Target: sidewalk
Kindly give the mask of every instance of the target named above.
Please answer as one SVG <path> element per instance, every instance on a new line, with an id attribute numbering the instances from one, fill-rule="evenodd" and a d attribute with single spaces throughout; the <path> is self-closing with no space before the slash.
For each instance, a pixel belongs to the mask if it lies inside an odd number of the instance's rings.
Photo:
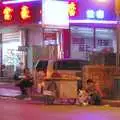
<path id="1" fill-rule="evenodd" d="M 14 99 L 14 101 L 17 97 L 18 96 L 21 94 L 19 88 L 17 87 L 12 83 L 4 82 L 0 82 L 0 95 L 1 97 L 0 98 L 4 99 L 8 99 L 6 98 L 10 99 Z M 103 99 L 102 104 L 104 105 L 108 105 L 116 107 L 120 107 L 120 100 L 113 100 Z M 40 100 L 40 95 L 33 95 L 32 97 L 32 101 L 29 102 L 36 103 L 41 103 Z"/>
<path id="2" fill-rule="evenodd" d="M 104 99 L 102 104 L 105 105 L 109 105 L 115 107 L 120 107 L 120 100 L 114 100 Z"/>
<path id="3" fill-rule="evenodd" d="M 19 88 L 15 87 L 14 83 L 10 82 L 12 83 L 6 82 L 0 82 L 0 96 L 13 97 L 20 95 L 20 91 Z"/>

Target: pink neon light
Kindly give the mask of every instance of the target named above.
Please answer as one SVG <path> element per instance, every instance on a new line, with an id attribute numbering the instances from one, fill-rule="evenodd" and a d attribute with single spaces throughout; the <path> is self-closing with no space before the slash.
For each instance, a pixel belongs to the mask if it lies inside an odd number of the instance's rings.
<path id="1" fill-rule="evenodd" d="M 104 24 L 117 24 L 117 21 L 113 21 L 101 20 L 70 20 L 70 23 L 91 23 Z"/>
<path id="2" fill-rule="evenodd" d="M 15 1 L 5 1 L 1 3 L 6 4 L 11 4 L 24 2 L 28 2 L 35 1 L 39 1 L 37 0 L 19 0 Z"/>

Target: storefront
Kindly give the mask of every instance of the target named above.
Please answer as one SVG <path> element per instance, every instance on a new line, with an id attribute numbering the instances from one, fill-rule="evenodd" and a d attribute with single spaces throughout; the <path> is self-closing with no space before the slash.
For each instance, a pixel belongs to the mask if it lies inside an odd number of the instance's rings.
<path id="1" fill-rule="evenodd" d="M 99 2 L 95 1 L 91 1 L 87 0 L 86 1 L 82 0 L 80 1 L 76 0 L 76 1 L 69 2 L 69 5 L 71 9 L 69 13 L 70 19 L 70 30 L 71 34 L 70 57 L 76 59 L 80 59 L 89 60 L 89 57 L 92 52 L 102 52 L 106 51 L 107 52 L 111 52 L 115 53 L 116 51 L 116 24 L 117 24 L 116 20 L 116 16 L 114 10 L 114 0 L 106 1 L 106 3 Z M 89 6 L 85 6 L 88 5 L 89 3 Z"/>
<path id="2" fill-rule="evenodd" d="M 0 50 L 0 60 L 1 66 L 4 65 L 7 67 L 10 66 L 14 67 L 12 69 L 13 73 L 15 69 L 19 62 L 23 62 L 26 66 L 32 69 L 36 63 L 38 59 L 53 59 L 60 58 L 64 57 L 63 44 L 63 29 L 68 29 L 69 24 L 68 13 L 67 15 L 68 4 L 61 1 L 52 1 L 46 2 L 45 0 L 43 1 L 39 1 L 35 0 L 37 1 L 29 1 L 25 2 L 17 1 L 6 1 L 0 6 L 3 12 L 0 13 L 3 13 L 0 18 L 2 22 L 1 23 L 5 30 L 1 29 L 1 33 L 2 37 L 0 41 L 1 45 Z M 6 76 L 5 71 L 3 74 L 3 71 L 2 66 L 0 70 L 1 72 L 0 76 Z M 56 14 L 57 14 L 62 15 L 62 19 L 61 21 L 59 16 L 56 20 Z M 11 68 L 10 71 L 6 73 L 10 73 L 11 76 Z M 53 8 L 55 9 L 50 9 L 54 7 L 52 6 L 57 6 Z M 64 12 L 65 14 L 62 13 Z"/>
<path id="3" fill-rule="evenodd" d="M 19 31 L 12 31 L 7 33 L 7 32 L 4 33 L 3 31 L 2 36 L 2 64 L 5 65 L 5 70 L 3 72 L 3 76 L 7 75 L 8 76 L 13 75 L 14 70 L 19 63 L 23 61 L 23 57 L 24 57 L 23 53 L 18 51 L 18 47 L 22 45 L 21 36 L 21 31 L 17 30 Z"/>
<path id="4" fill-rule="evenodd" d="M 90 27 L 86 27 L 72 26 L 71 29 L 71 57 L 74 58 L 78 59 L 81 58 L 79 59 L 89 60 L 89 56 L 91 53 L 92 52 L 105 52 L 103 51 L 114 52 L 115 54 L 116 50 L 116 35 L 115 28 L 103 28 L 105 27 L 101 28 L 97 27 L 96 28 Z"/>
<path id="5" fill-rule="evenodd" d="M 3 2 L 0 6 L 2 11 L 0 16 L 1 24 L 0 34 L 1 32 L 1 50 L 0 54 L 1 58 L 0 67 L 1 65 L 0 74 L 1 72 L 0 76 L 12 78 L 15 70 L 16 68 L 16 66 L 18 66 L 20 62 L 23 62 L 25 66 L 27 66 L 28 46 L 29 41 L 28 36 L 28 32 L 31 27 L 38 24 L 38 22 L 40 22 L 42 17 L 41 13 L 42 7 L 42 3 L 39 1 L 29 2 L 4 1 Z"/>

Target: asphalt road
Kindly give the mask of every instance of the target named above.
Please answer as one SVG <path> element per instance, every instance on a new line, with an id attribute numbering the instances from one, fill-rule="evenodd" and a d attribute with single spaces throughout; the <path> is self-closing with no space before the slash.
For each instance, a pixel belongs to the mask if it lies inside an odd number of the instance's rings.
<path id="1" fill-rule="evenodd" d="M 63 106 L 59 105 L 49 105 L 51 106 L 35 104 L 22 103 L 9 100 L 0 100 L 0 120 L 120 120 L 120 108 L 114 108 L 107 106 L 103 106 L 99 107 L 95 106 L 83 106 L 85 107 L 77 106 L 73 106 L 67 105 Z"/>

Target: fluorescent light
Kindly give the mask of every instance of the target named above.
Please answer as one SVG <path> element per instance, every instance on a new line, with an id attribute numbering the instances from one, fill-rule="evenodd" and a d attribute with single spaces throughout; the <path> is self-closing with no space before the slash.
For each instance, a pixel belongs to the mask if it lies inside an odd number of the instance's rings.
<path id="1" fill-rule="evenodd" d="M 117 21 L 113 21 L 103 20 L 88 20 L 84 19 L 86 20 L 70 20 L 70 23 L 92 23 L 105 24 L 117 24 Z"/>
<path id="2" fill-rule="evenodd" d="M 28 2 L 35 1 L 39 1 L 37 0 L 16 0 L 12 1 L 5 1 L 1 3 L 6 4 L 11 4 L 24 2 Z"/>
<path id="3" fill-rule="evenodd" d="M 104 3 L 108 1 L 109 0 L 97 0 L 97 2 L 99 2 Z"/>

